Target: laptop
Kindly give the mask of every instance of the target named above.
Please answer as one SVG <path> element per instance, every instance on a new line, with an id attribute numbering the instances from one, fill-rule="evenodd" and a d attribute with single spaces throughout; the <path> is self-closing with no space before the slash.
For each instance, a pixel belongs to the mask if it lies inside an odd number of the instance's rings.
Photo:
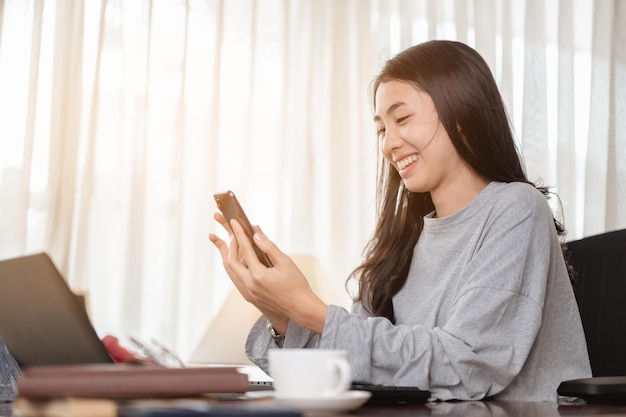
<path id="1" fill-rule="evenodd" d="M 83 305 L 77 296 L 72 292 L 48 255 L 43 253 L 0 261 L 0 336 L 20 367 L 48 365 L 106 363 L 114 363 L 107 350 L 95 331 Z"/>
<path id="2" fill-rule="evenodd" d="M 84 306 L 76 295 L 72 292 L 48 255 L 44 253 L 37 254 L 0 261 L 0 336 L 20 367 L 55 365 L 103 363 L 113 363 L 112 359 L 93 327 Z M 430 392 L 411 387 L 397 387 L 354 383 L 351 389 L 366 390 L 373 393 L 368 403 L 378 405 L 403 403 L 407 404 L 426 402 L 430 396 Z M 272 382 L 249 373 L 251 390 L 273 390 Z"/>

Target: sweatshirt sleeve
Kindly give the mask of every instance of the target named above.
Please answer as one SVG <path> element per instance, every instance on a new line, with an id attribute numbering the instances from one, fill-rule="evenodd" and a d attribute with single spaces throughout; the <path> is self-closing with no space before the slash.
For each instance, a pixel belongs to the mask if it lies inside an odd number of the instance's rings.
<path id="1" fill-rule="evenodd" d="M 279 347 L 272 338 L 268 330 L 268 321 L 263 315 L 255 322 L 248 335 L 245 348 L 247 357 L 256 365 L 269 375 L 269 368 L 267 358 L 267 353 L 270 349 L 287 348 L 314 348 L 319 347 L 320 340 L 320 336 L 310 330 L 300 326 L 294 322 L 289 321 L 284 343 L 282 347 Z M 368 314 L 359 302 L 355 302 L 350 310 L 358 317 L 366 318 Z M 331 306 L 331 308 L 340 308 L 335 306 Z"/>
<path id="2" fill-rule="evenodd" d="M 483 237 L 459 279 L 459 288 L 449 296 L 454 297 L 453 305 L 441 326 L 430 328 L 420 325 L 394 325 L 385 318 L 377 317 L 364 318 L 335 306 L 329 308 L 319 348 L 349 350 L 355 380 L 384 384 L 408 385 L 430 390 L 434 398 L 445 400 L 455 399 L 464 400 L 480 399 L 494 395 L 506 388 L 519 373 L 529 354 L 541 324 L 543 304 L 550 259 L 550 243 L 554 229 L 551 212 L 544 200 L 534 197 L 509 205 L 484 226 Z"/>
<path id="3" fill-rule="evenodd" d="M 269 375 L 269 369 L 267 357 L 267 352 L 271 349 L 275 349 L 280 348 L 272 338 L 268 329 L 268 320 L 262 315 L 255 323 L 248 335 L 245 348 L 247 357 L 256 365 Z M 318 347 L 320 338 L 315 332 L 300 326 L 293 321 L 289 321 L 287 330 L 282 348 L 313 348 Z"/>

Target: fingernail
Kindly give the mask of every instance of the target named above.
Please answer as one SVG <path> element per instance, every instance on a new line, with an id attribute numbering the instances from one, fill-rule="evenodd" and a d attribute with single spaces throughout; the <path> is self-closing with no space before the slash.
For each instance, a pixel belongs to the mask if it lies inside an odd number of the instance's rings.
<path id="1" fill-rule="evenodd" d="M 261 241 L 265 238 L 264 237 L 261 233 L 255 232 L 253 236 L 255 240 L 260 241 Z"/>

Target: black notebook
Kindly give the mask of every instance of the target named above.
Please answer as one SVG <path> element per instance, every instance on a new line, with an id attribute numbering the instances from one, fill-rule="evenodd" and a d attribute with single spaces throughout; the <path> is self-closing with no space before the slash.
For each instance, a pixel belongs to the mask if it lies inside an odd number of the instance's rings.
<path id="1" fill-rule="evenodd" d="M 581 398 L 590 403 L 599 403 L 626 404 L 626 376 L 607 376 L 603 377 L 595 377 L 571 380 L 562 382 L 557 389 L 558 394 L 564 396 Z"/>
<path id="2" fill-rule="evenodd" d="M 418 404 L 426 402 L 431 397 L 431 393 L 426 390 L 422 390 L 416 387 L 408 386 L 399 386 L 381 385 L 353 382 L 351 388 L 354 390 L 368 391 L 372 393 L 372 395 L 365 405 L 386 405 L 409 404 Z"/>
<path id="3" fill-rule="evenodd" d="M 358 382 L 353 382 L 351 386 L 351 390 L 368 391 L 372 393 L 372 395 L 365 405 L 386 405 L 409 404 L 419 404 L 428 401 L 431 395 L 430 391 L 426 390 L 422 390 L 416 387 L 402 386 L 381 385 Z M 273 386 L 271 381 L 251 381 L 251 390 L 272 390 Z"/>

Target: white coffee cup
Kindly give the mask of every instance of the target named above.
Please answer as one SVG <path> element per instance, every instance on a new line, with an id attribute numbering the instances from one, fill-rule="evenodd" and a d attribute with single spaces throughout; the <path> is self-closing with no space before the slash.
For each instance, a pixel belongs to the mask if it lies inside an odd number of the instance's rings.
<path id="1" fill-rule="evenodd" d="M 351 370 L 347 352 L 339 350 L 301 349 L 272 349 L 268 353 L 270 375 L 273 379 L 273 385 L 277 398 L 326 398 L 336 396 L 348 390 L 351 383 Z"/>

